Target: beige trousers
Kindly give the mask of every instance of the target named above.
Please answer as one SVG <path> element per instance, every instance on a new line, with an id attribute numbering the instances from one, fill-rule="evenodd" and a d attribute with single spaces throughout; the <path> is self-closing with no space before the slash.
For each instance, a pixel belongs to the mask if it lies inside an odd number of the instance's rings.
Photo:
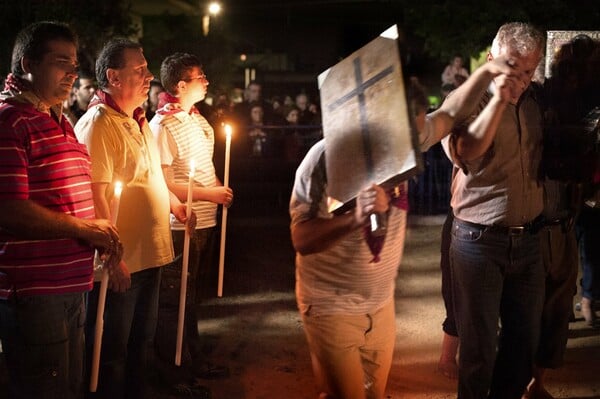
<path id="1" fill-rule="evenodd" d="M 361 315 L 334 315 L 316 316 L 310 314 L 310 310 L 302 316 L 305 331 L 311 355 L 312 365 L 321 398 L 350 399 L 383 399 L 392 360 L 395 340 L 395 312 L 394 303 L 392 299 L 389 303 L 374 313 Z"/>

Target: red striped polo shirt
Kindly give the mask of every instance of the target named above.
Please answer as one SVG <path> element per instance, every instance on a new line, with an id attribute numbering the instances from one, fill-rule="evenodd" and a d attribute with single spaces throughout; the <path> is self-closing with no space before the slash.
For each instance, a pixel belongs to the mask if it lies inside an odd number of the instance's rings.
<path id="1" fill-rule="evenodd" d="M 90 159 L 85 145 L 78 143 L 70 123 L 62 116 L 60 124 L 48 115 L 35 109 L 33 105 L 8 100 L 0 103 L 0 199 L 14 199 L 31 200 L 49 209 L 84 219 L 94 218 L 90 173 Z M 11 234 L 0 227 L 0 299 L 5 299 L 14 295 L 23 296 L 58 294 L 89 291 L 92 287 L 93 260 L 94 250 L 88 244 L 72 239 L 25 240 Z"/>

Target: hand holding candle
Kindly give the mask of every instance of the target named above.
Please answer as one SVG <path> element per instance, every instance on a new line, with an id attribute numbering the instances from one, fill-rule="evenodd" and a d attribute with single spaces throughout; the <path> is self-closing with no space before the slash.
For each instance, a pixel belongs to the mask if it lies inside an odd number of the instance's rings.
<path id="1" fill-rule="evenodd" d="M 185 309 L 187 286 L 187 279 L 189 259 L 190 235 L 190 229 L 186 228 L 185 230 L 182 265 L 180 289 L 180 294 L 177 331 L 175 364 L 180 367 L 181 363 L 181 356 L 183 340 L 183 333 L 185 313 Z M 189 221 L 192 214 L 193 190 L 194 183 L 195 165 L 193 160 L 190 161 L 190 170 L 188 182 L 188 186 L 186 206 L 186 220 Z"/>
<path id="2" fill-rule="evenodd" d="M 95 329 L 94 342 L 90 382 L 90 392 L 96 392 L 97 388 L 98 380 L 100 356 L 102 341 L 104 319 L 103 318 L 109 277 L 108 269 L 109 265 L 116 266 L 110 262 L 120 261 L 122 249 L 119 242 L 112 244 L 107 253 L 102 270 L 102 274 L 99 294 Z M 120 203 L 120 199 L 122 191 L 122 183 L 118 180 L 114 185 L 114 192 L 111 209 L 111 221 L 115 226 L 117 221 Z"/>
<path id="3" fill-rule="evenodd" d="M 226 237 L 226 232 L 227 214 L 228 208 L 224 206 L 222 213 L 222 220 L 221 235 L 220 248 L 219 267 L 218 290 L 218 297 L 222 297 L 223 286 L 224 270 L 225 241 Z M 224 176 L 224 186 L 229 187 L 229 176 L 230 156 L 230 152 L 232 129 L 230 125 L 226 124 L 224 127 L 226 136 L 225 161 Z"/>

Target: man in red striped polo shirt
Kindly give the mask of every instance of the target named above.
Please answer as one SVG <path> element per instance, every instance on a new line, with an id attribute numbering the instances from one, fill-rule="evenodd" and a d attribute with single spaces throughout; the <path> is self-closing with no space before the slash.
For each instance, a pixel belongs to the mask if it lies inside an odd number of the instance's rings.
<path id="1" fill-rule="evenodd" d="M 10 398 L 76 398 L 82 395 L 84 344 L 83 346 L 84 293 L 92 288 L 94 247 L 109 252 L 119 239 L 116 229 L 109 221 L 95 219 L 91 192 L 89 156 L 84 145 L 78 143 L 71 126 L 62 114 L 61 104 L 70 92 L 77 70 L 77 38 L 67 25 L 49 22 L 39 22 L 26 27 L 17 36 L 12 56 L 12 72 L 7 79 L 6 90 L 0 101 L 0 241 L 0 337 L 10 376 Z"/>

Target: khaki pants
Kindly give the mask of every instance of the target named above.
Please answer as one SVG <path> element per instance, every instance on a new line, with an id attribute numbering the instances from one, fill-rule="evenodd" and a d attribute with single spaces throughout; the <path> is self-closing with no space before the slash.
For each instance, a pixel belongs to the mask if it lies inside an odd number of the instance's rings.
<path id="1" fill-rule="evenodd" d="M 310 310 L 302 316 L 304 328 L 309 346 L 314 374 L 322 397 L 341 399 L 379 399 L 383 398 L 391 365 L 395 340 L 395 312 L 394 303 L 392 299 L 388 304 L 374 313 L 361 315 L 336 315 L 316 316 L 310 314 Z"/>

